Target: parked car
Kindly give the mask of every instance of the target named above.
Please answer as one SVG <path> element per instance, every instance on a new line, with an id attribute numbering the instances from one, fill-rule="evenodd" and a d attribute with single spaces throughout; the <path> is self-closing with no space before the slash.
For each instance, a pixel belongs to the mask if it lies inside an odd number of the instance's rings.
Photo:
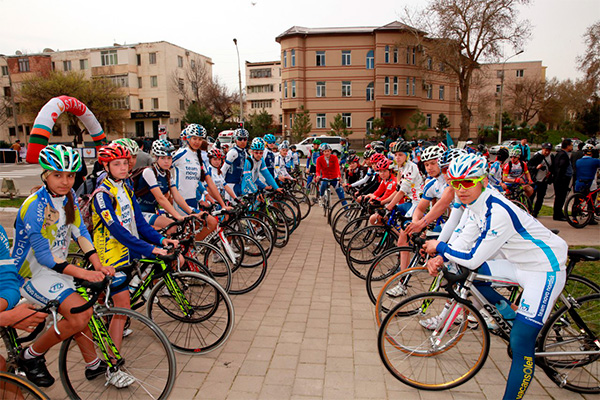
<path id="1" fill-rule="evenodd" d="M 332 153 L 339 157 L 341 153 L 342 149 L 341 141 L 342 137 L 338 136 L 329 136 L 324 135 L 316 137 L 309 137 L 296 144 L 297 150 L 301 158 L 302 157 L 307 157 L 310 152 L 310 149 L 312 149 L 312 143 L 314 139 L 319 139 L 323 143 L 328 143 L 332 148 Z"/>
<path id="2" fill-rule="evenodd" d="M 518 145 L 521 141 L 514 139 L 509 139 L 511 140 L 506 140 L 501 143 L 500 145 L 496 145 L 492 146 L 489 150 L 489 153 L 494 155 L 497 154 L 500 149 L 500 148 L 505 147 L 509 149 L 511 149 Z"/>
<path id="3" fill-rule="evenodd" d="M 573 146 L 573 150 L 575 151 L 578 149 L 579 143 L 583 142 L 580 139 L 576 138 L 570 138 L 572 141 Z M 558 143 L 555 147 L 555 151 L 559 151 L 561 149 L 562 143 Z"/>

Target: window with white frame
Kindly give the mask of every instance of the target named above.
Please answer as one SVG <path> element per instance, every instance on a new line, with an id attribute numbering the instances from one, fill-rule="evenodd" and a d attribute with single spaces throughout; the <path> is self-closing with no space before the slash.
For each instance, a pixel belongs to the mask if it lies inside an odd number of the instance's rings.
<path id="1" fill-rule="evenodd" d="M 389 77 L 386 76 L 384 79 L 384 95 L 389 95 L 390 87 Z"/>
<path id="2" fill-rule="evenodd" d="M 316 51 L 316 66 L 325 66 L 325 51 Z"/>
<path id="3" fill-rule="evenodd" d="M 288 98 L 288 88 L 287 81 L 284 81 L 283 85 L 284 87 L 284 98 Z"/>
<path id="4" fill-rule="evenodd" d="M 65 72 L 70 71 L 71 71 L 72 67 L 72 64 L 70 60 L 65 60 L 67 61 L 63 61 L 63 69 Z"/>
<path id="5" fill-rule="evenodd" d="M 350 97 L 351 95 L 351 81 L 342 81 L 342 97 Z"/>
<path id="6" fill-rule="evenodd" d="M 374 101 L 374 84 L 375 83 L 371 82 L 367 85 L 366 92 L 366 101 Z"/>
<path id="7" fill-rule="evenodd" d="M 347 128 L 351 128 L 352 126 L 352 118 L 351 113 L 342 113 L 342 119 L 344 122 Z"/>
<path id="8" fill-rule="evenodd" d="M 141 64 L 141 54 L 136 54 L 136 61 L 138 66 L 142 65 Z"/>
<path id="9" fill-rule="evenodd" d="M 270 68 L 264 68 L 260 69 L 254 69 L 250 71 L 250 78 L 268 78 L 272 77 L 272 72 Z"/>
<path id="10" fill-rule="evenodd" d="M 149 64 L 156 64 L 156 53 L 154 52 L 150 53 L 149 54 Z"/>
<path id="11" fill-rule="evenodd" d="M 183 68 L 183 57 L 181 56 L 177 56 L 177 60 L 178 66 L 179 68 Z"/>
<path id="12" fill-rule="evenodd" d="M 524 75 L 524 71 L 523 69 L 519 69 L 517 70 L 516 71 L 516 77 L 523 77 Z"/>
<path id="13" fill-rule="evenodd" d="M 118 64 L 118 60 L 117 51 L 115 50 L 108 50 L 106 51 L 101 51 L 101 62 L 102 66 L 116 65 Z"/>
<path id="14" fill-rule="evenodd" d="M 318 81 L 317 83 L 316 81 L 316 97 L 325 97 L 326 95 L 326 83 L 322 81 Z"/>
<path id="15" fill-rule="evenodd" d="M 369 50 L 367 53 L 366 60 L 366 69 L 374 69 L 374 54 L 373 50 Z"/>
<path id="16" fill-rule="evenodd" d="M 396 75 L 393 79 L 393 95 L 398 95 L 398 78 Z"/>
<path id="17" fill-rule="evenodd" d="M 129 87 L 128 76 L 129 75 L 119 75 L 115 76 L 112 76 L 109 78 L 115 86 L 120 87 Z"/>
<path id="18" fill-rule="evenodd" d="M 296 54 L 295 49 L 292 49 L 291 52 L 291 67 L 294 67 L 296 64 Z"/>
<path id="19" fill-rule="evenodd" d="M 373 130 L 373 122 L 374 118 L 372 117 L 366 121 L 366 131 L 367 133 L 371 133 Z"/>
<path id="20" fill-rule="evenodd" d="M 125 97 L 121 97 L 117 99 L 112 100 L 111 105 L 113 109 L 121 109 L 119 110 L 129 109 L 129 98 L 130 97 L 126 96 Z"/>
<path id="21" fill-rule="evenodd" d="M 316 117 L 316 127 L 320 129 L 326 128 L 326 114 L 317 114 Z"/>
<path id="22" fill-rule="evenodd" d="M 291 97 L 294 98 L 296 97 L 296 82 L 297 81 L 293 80 L 291 82 Z"/>
<path id="23" fill-rule="evenodd" d="M 412 79 L 412 96 L 415 96 L 416 92 L 416 79 L 414 76 Z"/>
<path id="24" fill-rule="evenodd" d="M 272 106 L 272 100 L 255 100 L 251 101 L 251 108 L 254 109 L 260 109 L 271 108 Z"/>
<path id="25" fill-rule="evenodd" d="M 152 108 L 155 109 L 159 109 L 159 99 L 157 98 L 152 98 Z"/>
<path id="26" fill-rule="evenodd" d="M 1 69 L 2 76 L 7 76 L 9 72 L 8 70 L 8 66 L 2 66 Z"/>
<path id="27" fill-rule="evenodd" d="M 287 51 L 285 50 L 284 49 L 282 57 L 283 59 L 283 67 L 286 68 L 287 66 Z"/>
<path id="28" fill-rule="evenodd" d="M 431 128 L 432 126 L 432 114 L 426 114 L 426 124 L 428 128 Z"/>
<path id="29" fill-rule="evenodd" d="M 396 63 L 397 65 L 399 58 L 399 51 L 398 47 L 394 47 L 393 52 L 393 63 Z"/>
<path id="30" fill-rule="evenodd" d="M 445 89 L 444 85 L 440 85 L 439 90 L 439 100 L 444 100 Z"/>
<path id="31" fill-rule="evenodd" d="M 269 93 L 274 92 L 274 85 L 272 84 L 266 84 L 264 85 L 257 85 L 247 86 L 247 89 L 248 93 Z"/>
<path id="32" fill-rule="evenodd" d="M 347 66 L 351 65 L 351 51 L 349 50 L 343 50 L 342 53 L 342 64 L 343 66 Z"/>
<path id="33" fill-rule="evenodd" d="M 390 57 L 390 49 L 389 45 L 387 45 L 385 46 L 384 57 L 384 61 L 385 63 L 389 63 Z"/>
<path id="34" fill-rule="evenodd" d="M 19 72 L 29 72 L 30 70 L 29 59 L 27 58 L 19 58 L 18 60 Z"/>
<path id="35" fill-rule="evenodd" d="M 150 79 L 151 87 L 157 87 L 158 85 L 158 77 L 156 76 L 150 76 Z"/>

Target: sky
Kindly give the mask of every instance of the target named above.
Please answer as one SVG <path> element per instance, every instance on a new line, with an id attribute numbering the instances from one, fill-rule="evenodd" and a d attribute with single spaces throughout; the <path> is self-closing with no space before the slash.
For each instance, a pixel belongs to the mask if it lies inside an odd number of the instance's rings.
<path id="1" fill-rule="evenodd" d="M 279 45 L 274 38 L 294 25 L 307 27 L 364 26 L 380 26 L 401 18 L 405 6 L 424 7 L 428 0 L 377 0 L 370 2 L 355 0 L 306 0 L 295 2 L 284 0 L 246 0 L 194 1 L 120 0 L 87 1 L 59 0 L 52 2 L 36 0 L 0 0 L 0 54 L 13 55 L 18 49 L 24 53 L 37 53 L 46 48 L 65 50 L 110 46 L 114 43 L 129 44 L 164 40 L 212 58 L 214 75 L 232 89 L 238 88 L 238 62 L 233 38 L 237 38 L 244 81 L 244 61 L 271 61 L 280 59 Z M 521 17 L 529 19 L 533 27 L 531 39 L 525 44 L 523 53 L 510 61 L 528 61 L 541 60 L 547 68 L 547 78 L 557 77 L 561 79 L 583 77 L 576 67 L 576 57 L 584 53 L 583 35 L 587 27 L 600 19 L 600 0 L 533 0 L 530 6 L 521 7 Z M 513 48 L 507 47 L 506 56 L 514 54 Z"/>

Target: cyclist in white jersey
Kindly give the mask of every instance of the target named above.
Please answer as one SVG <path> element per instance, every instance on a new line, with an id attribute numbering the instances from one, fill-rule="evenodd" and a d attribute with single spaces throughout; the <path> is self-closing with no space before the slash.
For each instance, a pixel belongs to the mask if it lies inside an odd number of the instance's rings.
<path id="1" fill-rule="evenodd" d="M 228 186 L 226 183 L 225 176 L 221 170 L 225 159 L 225 157 L 221 151 L 217 148 L 213 148 L 208 154 L 210 165 L 211 172 L 211 176 L 222 197 L 229 200 L 235 200 L 237 197 L 232 187 Z"/>
<path id="2" fill-rule="evenodd" d="M 396 162 L 398 166 L 398 175 L 399 189 L 393 197 L 391 201 L 386 205 L 386 209 L 391 210 L 404 198 L 408 200 L 398 206 L 398 210 L 405 216 L 410 217 L 417 205 L 422 192 L 423 180 L 417 165 L 417 164 L 407 159 L 413 147 L 407 141 L 396 143 L 391 150 L 395 155 Z"/>
<path id="3" fill-rule="evenodd" d="M 275 174 L 275 178 L 282 182 L 287 181 L 293 181 L 295 180 L 289 173 L 288 168 L 288 160 L 291 166 L 291 159 L 288 152 L 289 150 L 288 144 L 284 142 L 278 146 L 279 152 L 275 154 L 274 170 Z"/>

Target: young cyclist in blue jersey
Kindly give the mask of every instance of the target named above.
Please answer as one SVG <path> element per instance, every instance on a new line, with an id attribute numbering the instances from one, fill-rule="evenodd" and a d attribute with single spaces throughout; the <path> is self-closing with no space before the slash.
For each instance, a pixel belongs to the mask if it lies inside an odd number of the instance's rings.
<path id="1" fill-rule="evenodd" d="M 497 154 L 496 159 L 490 166 L 489 175 L 489 181 L 492 186 L 499 191 L 503 192 L 507 189 L 507 185 L 502 181 L 503 168 L 506 161 L 509 157 L 509 152 L 507 148 L 503 147 L 499 149 Z"/>
<path id="2" fill-rule="evenodd" d="M 279 190 L 279 188 L 273 177 L 267 169 L 263 158 L 263 154 L 265 146 L 262 138 L 254 138 L 251 144 L 250 151 L 250 155 L 246 160 L 243 173 L 242 190 L 243 194 L 255 193 L 259 190 L 273 188 L 271 189 Z M 266 184 L 262 182 L 259 175 L 262 175 L 266 183 Z"/>
<path id="3" fill-rule="evenodd" d="M 72 188 L 76 173 L 81 167 L 81 159 L 79 154 L 71 148 L 63 145 L 49 145 L 40 152 L 39 162 L 43 169 L 42 178 L 44 185 L 25 200 L 18 213 L 15 225 L 15 238 L 12 256 L 23 282 L 21 293 L 28 300 L 39 305 L 45 305 L 51 300 L 57 300 L 61 303 L 57 311 L 65 318 L 57 323 L 60 335 L 53 329 L 47 330 L 31 345 L 20 354 L 17 360 L 19 367 L 24 370 L 29 380 L 42 387 L 49 387 L 54 383 L 54 379 L 45 366 L 44 354 L 53 346 L 73 335 L 82 349 L 83 356 L 89 368 L 86 372 L 94 373 L 92 369 L 100 363 L 92 347 L 81 342 L 81 332 L 87 329 L 87 325 L 91 315 L 91 309 L 72 315 L 71 309 L 85 304 L 85 300 L 76 292 L 73 277 L 95 282 L 102 281 L 106 275 L 115 275 L 114 267 L 102 264 L 83 222 Z M 71 237 L 75 239 L 81 249 L 92 264 L 94 271 L 87 270 L 68 263 L 67 258 Z"/>
<path id="4" fill-rule="evenodd" d="M 511 332 L 510 345 L 512 352 L 512 362 L 503 399 L 522 399 L 533 377 L 535 366 L 535 348 L 537 335 L 552 311 L 554 303 L 564 286 L 566 279 L 567 244 L 530 215 L 515 205 L 488 184 L 486 159 L 474 154 L 468 154 L 453 160 L 447 174 L 448 182 L 465 208 L 461 221 L 461 229 L 455 232 L 448 242 L 434 240 L 426 242 L 425 249 L 429 254 L 439 253 L 427 262 L 427 267 L 431 275 L 437 275 L 439 267 L 443 269 L 446 259 L 469 269 L 479 269 L 479 273 L 504 278 L 518 283 L 523 289 Z M 492 304 L 510 303 L 489 285 L 481 284 L 477 287 Z"/>
<path id="5" fill-rule="evenodd" d="M 313 148 L 309 152 L 307 159 L 306 169 L 307 173 L 306 184 L 307 188 L 313 180 L 315 176 L 316 170 L 316 163 L 317 159 L 322 155 L 319 149 L 321 142 L 319 139 L 314 139 L 312 144 Z"/>
<path id="6" fill-rule="evenodd" d="M 263 158 L 266 166 L 272 176 L 275 176 L 275 161 L 277 154 L 277 150 L 278 150 L 276 142 L 276 137 L 272 134 L 266 134 L 263 138 L 265 145 L 265 149 L 263 154 Z"/>
<path id="7" fill-rule="evenodd" d="M 238 129 L 234 131 L 234 146 L 227 152 L 225 162 L 222 167 L 221 170 L 224 176 L 227 186 L 231 188 L 237 196 L 242 196 L 241 184 L 245 161 L 248 155 L 246 148 L 249 140 L 249 134 L 247 130 L 243 129 Z"/>
<path id="8" fill-rule="evenodd" d="M 283 142 L 278 147 L 279 152 L 276 155 L 274 165 L 274 169 L 275 173 L 274 177 L 281 182 L 290 181 L 296 181 L 289 173 L 291 166 L 291 161 L 289 157 L 289 148 L 287 143 Z"/>
<path id="9" fill-rule="evenodd" d="M 234 191 L 230 186 L 226 185 L 225 177 L 221 169 L 223 165 L 225 157 L 223 153 L 217 148 L 213 148 L 208 154 L 209 159 L 211 164 L 210 169 L 211 178 L 212 178 L 222 197 L 231 200 L 235 200 L 237 197 Z"/>

